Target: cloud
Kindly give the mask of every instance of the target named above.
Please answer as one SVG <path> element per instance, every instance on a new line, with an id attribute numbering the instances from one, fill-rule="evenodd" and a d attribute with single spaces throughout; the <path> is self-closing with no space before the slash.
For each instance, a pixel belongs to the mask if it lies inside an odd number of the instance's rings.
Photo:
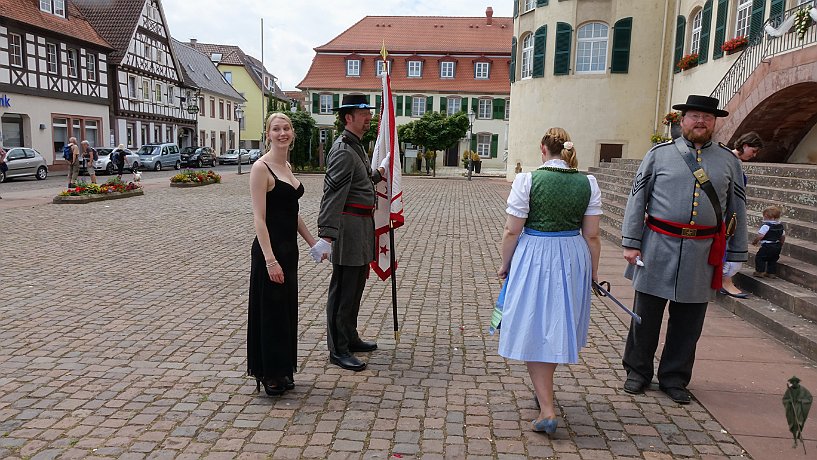
<path id="1" fill-rule="evenodd" d="M 264 63 L 268 70 L 278 77 L 280 86 L 286 90 L 293 90 L 306 74 L 314 56 L 314 48 L 328 42 L 367 15 L 422 16 L 483 16 L 488 5 L 492 6 L 495 16 L 512 16 L 512 3 L 507 1 L 443 0 L 360 0 L 348 2 L 308 0 L 200 0 L 193 2 L 186 0 L 163 0 L 162 4 L 172 36 L 183 43 L 194 37 L 200 42 L 236 45 L 252 56 L 261 59 L 261 18 L 264 18 L 263 45 Z"/>

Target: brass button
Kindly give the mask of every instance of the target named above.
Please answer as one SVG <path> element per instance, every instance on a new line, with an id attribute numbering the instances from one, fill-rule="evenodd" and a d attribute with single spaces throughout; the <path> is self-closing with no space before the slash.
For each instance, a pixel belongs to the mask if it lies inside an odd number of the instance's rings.
<path id="1" fill-rule="evenodd" d="M 699 197 L 699 193 L 697 192 L 695 192 L 694 195 L 694 197 Z"/>
<path id="2" fill-rule="evenodd" d="M 700 184 L 696 183 L 695 186 L 696 188 L 700 188 Z"/>
<path id="3" fill-rule="evenodd" d="M 699 156 L 701 153 L 702 153 L 700 149 L 697 149 L 696 151 Z"/>
<path id="4" fill-rule="evenodd" d="M 697 216 L 697 211 L 692 211 L 692 215 L 695 216 Z"/>
<path id="5" fill-rule="evenodd" d="M 697 158 L 698 163 L 699 162 L 702 162 L 702 159 L 701 158 Z"/>
<path id="6" fill-rule="evenodd" d="M 698 206 L 698 202 L 693 202 L 693 206 Z"/>
<path id="7" fill-rule="evenodd" d="M 689 224 L 691 225 L 695 225 L 695 222 L 694 221 L 690 221 Z"/>

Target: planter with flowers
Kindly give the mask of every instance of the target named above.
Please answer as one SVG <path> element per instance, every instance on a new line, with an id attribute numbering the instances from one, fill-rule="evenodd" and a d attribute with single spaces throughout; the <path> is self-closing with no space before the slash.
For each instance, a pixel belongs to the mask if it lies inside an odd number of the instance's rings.
<path id="1" fill-rule="evenodd" d="M 681 112 L 677 111 L 674 111 L 667 113 L 661 123 L 670 127 L 671 140 L 681 136 L 682 131 L 680 126 L 681 118 Z"/>
<path id="2" fill-rule="evenodd" d="M 748 38 L 744 36 L 740 36 L 726 41 L 721 45 L 721 49 L 728 54 L 732 54 L 740 51 L 747 46 L 748 42 Z"/>
<path id="3" fill-rule="evenodd" d="M 806 7 L 798 10 L 795 14 L 795 31 L 799 40 L 803 40 L 808 29 L 813 23 L 811 15 L 811 8 Z"/>
<path id="4" fill-rule="evenodd" d="M 59 193 L 52 201 L 56 204 L 83 204 L 91 202 L 125 198 L 135 196 L 140 196 L 144 194 L 141 185 L 132 182 L 126 183 L 117 178 L 111 178 L 102 185 L 90 183 L 91 184 L 80 181 L 75 188 L 68 189 Z"/>
<path id="5" fill-rule="evenodd" d="M 684 71 L 694 67 L 698 65 L 699 57 L 698 53 L 693 53 L 684 56 L 676 63 L 676 67 L 680 70 Z"/>
<path id="6" fill-rule="evenodd" d="M 207 185 L 221 182 L 221 176 L 210 170 L 187 170 L 171 177 L 170 182 L 171 187 L 194 187 Z"/>

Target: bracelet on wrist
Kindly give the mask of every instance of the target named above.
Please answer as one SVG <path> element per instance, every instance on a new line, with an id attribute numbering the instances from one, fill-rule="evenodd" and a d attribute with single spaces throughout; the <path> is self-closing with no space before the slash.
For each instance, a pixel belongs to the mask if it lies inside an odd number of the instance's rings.
<path id="1" fill-rule="evenodd" d="M 269 262 L 265 265 L 268 267 L 272 267 L 273 266 L 279 265 L 279 263 L 276 259 L 275 261 Z"/>

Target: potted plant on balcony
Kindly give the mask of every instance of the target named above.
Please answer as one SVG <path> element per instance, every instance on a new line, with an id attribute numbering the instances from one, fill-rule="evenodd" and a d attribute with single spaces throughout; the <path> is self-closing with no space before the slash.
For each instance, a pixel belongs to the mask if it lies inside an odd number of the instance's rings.
<path id="1" fill-rule="evenodd" d="M 680 125 L 681 119 L 681 112 L 677 111 L 674 111 L 667 113 L 661 123 L 670 127 L 671 140 L 681 136 L 681 129 Z"/>
<path id="2" fill-rule="evenodd" d="M 798 10 L 795 14 L 795 31 L 797 34 L 798 39 L 802 41 L 808 29 L 813 23 L 810 13 L 811 8 L 807 7 Z"/>
<path id="3" fill-rule="evenodd" d="M 676 67 L 680 70 L 684 71 L 694 67 L 698 65 L 699 56 L 698 53 L 693 53 L 684 56 L 677 62 Z"/>
<path id="4" fill-rule="evenodd" d="M 745 36 L 739 36 L 732 39 L 726 41 L 721 45 L 721 49 L 728 54 L 732 54 L 737 52 L 741 50 L 747 46 L 748 42 L 748 38 Z"/>

